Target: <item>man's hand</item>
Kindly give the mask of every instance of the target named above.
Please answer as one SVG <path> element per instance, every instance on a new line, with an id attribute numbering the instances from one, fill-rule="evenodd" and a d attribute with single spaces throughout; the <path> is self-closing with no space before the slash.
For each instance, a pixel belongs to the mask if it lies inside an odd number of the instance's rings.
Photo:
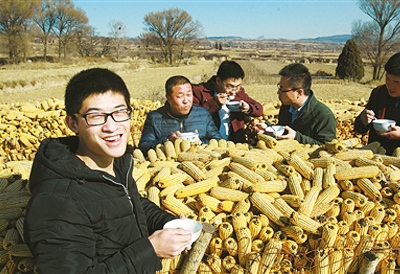
<path id="1" fill-rule="evenodd" d="M 150 234 L 149 239 L 156 253 L 159 258 L 174 258 L 182 253 L 187 247 L 191 241 L 192 235 L 191 231 L 185 230 L 181 228 L 169 228 L 156 231 L 151 235 Z"/>
<path id="2" fill-rule="evenodd" d="M 241 102 L 241 106 L 240 108 L 241 112 L 245 113 L 245 114 L 249 113 L 250 109 L 250 105 L 246 102 L 242 100 L 239 102 Z"/>
<path id="3" fill-rule="evenodd" d="M 296 135 L 296 131 L 291 128 L 288 126 L 284 126 L 284 128 L 287 132 L 287 134 L 275 137 L 277 138 L 275 139 L 287 139 L 294 140 Z"/>
<path id="4" fill-rule="evenodd" d="M 361 113 L 361 117 L 360 115 L 361 120 L 364 125 L 365 126 L 369 125 L 376 117 L 375 118 L 375 114 L 373 110 L 364 109 Z"/>
<path id="5" fill-rule="evenodd" d="M 400 139 L 400 126 L 391 125 L 391 130 L 387 132 L 380 134 L 380 136 L 385 137 L 391 139 Z"/>
<path id="6" fill-rule="evenodd" d="M 181 133 L 180 131 L 174 131 L 176 132 L 171 132 L 171 133 L 168 137 L 169 140 L 173 142 L 177 139 L 181 137 L 179 137 Z"/>
<path id="7" fill-rule="evenodd" d="M 228 100 L 228 94 L 226 93 L 217 93 L 215 97 L 216 97 L 217 101 L 220 105 L 222 105 L 226 104 L 226 103 Z"/>

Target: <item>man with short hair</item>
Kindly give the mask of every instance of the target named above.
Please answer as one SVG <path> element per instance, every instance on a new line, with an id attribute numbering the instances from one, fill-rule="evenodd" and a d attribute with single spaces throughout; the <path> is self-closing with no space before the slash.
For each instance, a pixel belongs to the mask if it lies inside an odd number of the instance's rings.
<path id="1" fill-rule="evenodd" d="M 197 132 L 199 136 L 198 142 L 204 143 L 208 143 L 210 139 L 216 139 L 218 140 L 222 138 L 215 125 L 210 113 L 205 109 L 201 107 L 193 105 L 193 95 L 192 86 L 189 80 L 185 76 L 178 75 L 169 78 L 166 82 L 165 87 L 167 100 L 165 105 L 156 110 L 149 112 L 146 119 L 139 144 L 139 147 L 145 155 L 150 148 L 155 148 L 157 144 L 162 144 L 168 140 L 173 142 L 180 137 L 181 133 L 190 132 Z"/>
<path id="2" fill-rule="evenodd" d="M 152 202 L 140 196 L 132 175 L 133 164 L 132 147 L 128 146 L 131 119 L 130 94 L 123 80 L 116 74 L 106 69 L 94 68 L 79 73 L 72 78 L 67 86 L 65 95 L 66 123 L 76 136 L 45 139 L 41 144 L 34 160 L 30 177 L 30 188 L 32 196 L 27 207 L 24 226 L 24 238 L 34 257 L 38 273 L 154 273 L 162 268 L 160 258 L 174 258 L 183 251 L 191 240 L 191 232 L 183 229 L 163 229 L 164 224 L 176 217 L 164 211 Z"/>
<path id="3" fill-rule="evenodd" d="M 286 133 L 283 135 L 275 137 L 278 139 L 292 139 L 296 140 L 300 143 L 307 144 L 316 144 L 320 145 L 330 141 L 336 138 L 336 120 L 332 111 L 324 104 L 317 99 L 314 93 L 311 89 L 312 80 L 310 72 L 304 65 L 298 63 L 294 63 L 286 66 L 280 70 L 279 75 L 281 76 L 279 84 L 277 84 L 278 92 L 277 90 L 278 97 L 282 104 L 279 111 L 278 118 L 278 124 L 284 126 Z"/>
<path id="4" fill-rule="evenodd" d="M 369 130 L 368 143 L 376 141 L 380 142 L 381 146 L 385 148 L 387 155 L 392 155 L 395 149 L 400 146 L 400 66 L 400 52 L 391 56 L 385 65 L 386 76 L 384 85 L 381 85 L 373 89 L 371 93 L 367 104 L 364 110 L 359 114 L 355 120 L 354 128 L 356 132 L 363 134 L 367 133 Z M 396 121 L 396 126 L 391 126 L 391 131 L 384 133 L 378 133 L 372 126 L 372 121 L 375 119 L 390 119 Z"/>
<path id="5" fill-rule="evenodd" d="M 213 76 L 205 83 L 193 85 L 194 98 L 193 103 L 209 110 L 219 131 L 224 139 L 239 143 L 247 143 L 245 131 L 245 123 L 251 121 L 251 117 L 258 117 L 263 115 L 263 105 L 250 97 L 242 86 L 242 84 L 245 74 L 241 66 L 236 61 L 223 61 L 220 65 L 216 75 Z M 239 101 L 241 106 L 238 112 L 229 110 L 226 104 L 229 101 Z"/>

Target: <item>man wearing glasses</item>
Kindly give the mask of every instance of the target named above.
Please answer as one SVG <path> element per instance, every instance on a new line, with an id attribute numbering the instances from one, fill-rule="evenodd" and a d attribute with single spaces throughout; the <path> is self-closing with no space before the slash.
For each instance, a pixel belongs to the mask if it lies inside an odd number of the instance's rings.
<path id="1" fill-rule="evenodd" d="M 285 135 L 277 136 L 276 139 L 293 139 L 304 144 L 323 144 L 336 138 L 336 121 L 333 112 L 324 104 L 318 100 L 311 89 L 312 80 L 311 75 L 306 67 L 301 64 L 295 63 L 286 66 L 280 70 L 279 75 L 281 76 L 280 81 L 277 85 L 277 91 L 278 97 L 282 104 L 278 116 L 278 124 L 284 126 L 285 130 Z M 266 128 L 263 124 L 261 128 Z M 261 129 L 259 133 L 264 132 Z"/>
<path id="2" fill-rule="evenodd" d="M 247 142 L 244 127 L 246 122 L 250 121 L 250 117 L 258 117 L 263 115 L 263 106 L 258 102 L 250 97 L 242 86 L 242 84 L 245 74 L 240 65 L 234 61 L 223 61 L 220 65 L 216 75 L 212 76 L 207 82 L 193 86 L 193 104 L 201 106 L 209 110 L 219 131 L 224 139 L 239 143 L 243 143 Z M 228 109 L 226 102 L 233 101 L 240 102 L 240 107 L 236 110 Z"/>
<path id="3" fill-rule="evenodd" d="M 133 161 L 132 148 L 127 146 L 130 133 L 130 94 L 122 79 L 114 73 L 106 69 L 94 68 L 79 73 L 70 80 L 65 93 L 66 124 L 77 136 L 44 139 L 36 154 L 30 177 L 30 188 L 32 196 L 27 207 L 24 228 L 24 239 L 32 252 L 39 273 L 154 273 L 162 267 L 160 258 L 174 258 L 184 250 L 191 239 L 191 232 L 183 229 L 163 229 L 163 225 L 176 217 L 162 210 L 155 204 L 139 195 L 132 173 Z"/>

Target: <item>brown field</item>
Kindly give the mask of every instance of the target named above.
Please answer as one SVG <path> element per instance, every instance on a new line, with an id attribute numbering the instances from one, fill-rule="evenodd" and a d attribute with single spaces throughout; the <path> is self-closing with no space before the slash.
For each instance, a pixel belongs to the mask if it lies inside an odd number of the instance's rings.
<path id="1" fill-rule="evenodd" d="M 180 74 L 187 76 L 194 83 L 200 83 L 216 73 L 220 61 L 212 61 L 192 60 L 191 64 L 172 67 L 151 64 L 144 60 L 135 61 L 115 63 L 107 62 L 88 62 L 82 61 L 67 65 L 46 63 L 30 63 L 19 65 L 12 65 L 4 66 L 0 72 L 0 103 L 33 102 L 41 101 L 52 97 L 62 99 L 68 79 L 81 70 L 93 67 L 105 67 L 117 72 L 125 81 L 134 99 L 164 100 L 164 84 L 167 78 L 173 75 Z M 246 74 L 244 86 L 251 97 L 259 101 L 265 103 L 277 100 L 276 91 L 276 84 L 279 79 L 277 72 L 288 63 L 265 61 L 238 61 L 244 69 Z M 367 100 L 372 88 L 378 83 L 370 84 L 362 84 L 346 82 L 341 80 L 314 80 L 312 88 L 320 99 L 324 100 L 341 99 L 347 99 L 351 101 L 357 101 L 362 98 Z M 311 73 L 321 70 L 334 75 L 336 64 L 306 64 Z M 370 77 L 369 68 L 363 80 L 366 83 Z"/>

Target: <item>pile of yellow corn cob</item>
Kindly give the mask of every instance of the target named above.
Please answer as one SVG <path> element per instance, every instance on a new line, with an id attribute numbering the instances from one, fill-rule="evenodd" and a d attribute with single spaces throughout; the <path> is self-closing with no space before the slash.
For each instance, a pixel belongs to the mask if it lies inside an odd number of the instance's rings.
<path id="1" fill-rule="evenodd" d="M 137 148 L 134 152 L 135 161 L 134 174 L 140 193 L 164 209 L 177 215 L 182 213 L 201 222 L 213 224 L 216 229 L 197 272 L 202 273 L 356 273 L 392 273 L 400 268 L 399 250 L 400 238 L 398 231 L 400 208 L 400 158 L 396 156 L 385 156 L 378 142 L 363 146 L 363 139 L 353 135 L 335 140 L 323 146 L 302 145 L 293 140 L 279 141 L 265 135 L 258 135 L 254 146 L 213 140 L 207 145 L 198 145 L 180 139 L 173 143 L 168 141 L 149 151 L 146 157 Z M 63 125 L 63 104 L 53 99 L 34 105 L 18 104 L 5 106 L 1 113 L 1 125 L 9 125 L 2 128 L 0 182 L 0 228 L 3 244 L 0 248 L 0 264 L 6 273 L 32 272 L 35 265 L 23 240 L 22 229 L 24 212 L 29 196 L 27 185 L 34 152 L 43 138 L 72 134 Z M 136 147 L 147 112 L 158 107 L 161 103 L 148 101 L 133 101 L 133 126 L 131 142 Z M 163 269 L 158 273 L 177 273 L 182 262 L 187 257 L 183 254 L 175 259 L 162 259 Z M 338 121 L 353 121 L 346 112 L 341 117 Z M 343 122 L 343 129 L 352 127 L 352 122 Z M 32 138 L 21 133 L 29 134 L 37 138 Z"/>

